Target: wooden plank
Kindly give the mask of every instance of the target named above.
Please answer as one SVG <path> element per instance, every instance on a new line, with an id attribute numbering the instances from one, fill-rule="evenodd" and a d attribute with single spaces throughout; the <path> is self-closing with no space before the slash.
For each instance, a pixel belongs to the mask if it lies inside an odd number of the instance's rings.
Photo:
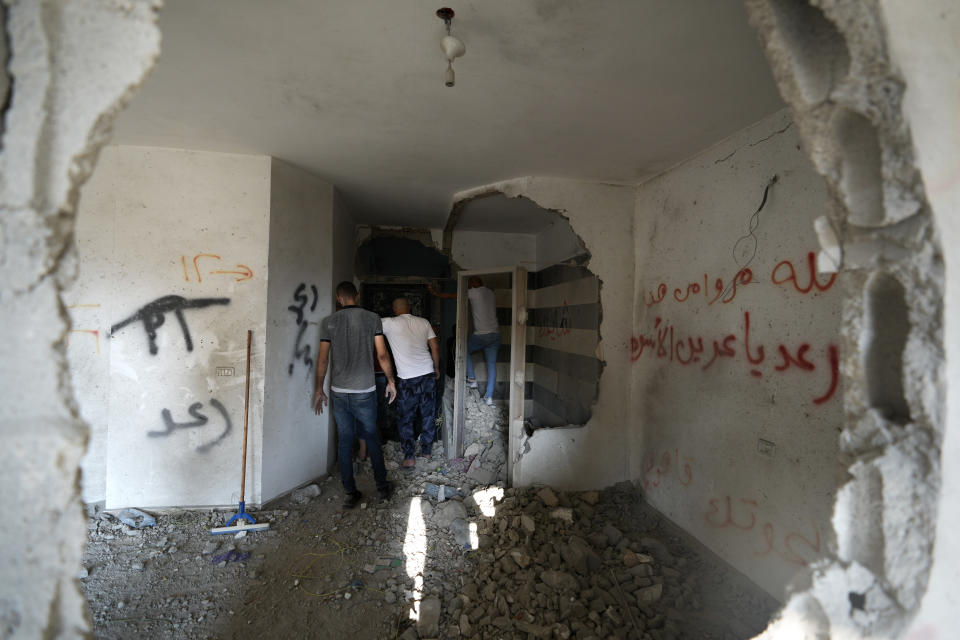
<path id="1" fill-rule="evenodd" d="M 527 287 L 527 272 L 521 265 L 514 268 L 512 301 L 511 358 L 509 384 L 510 394 L 508 412 L 507 484 L 511 487 L 514 483 L 515 460 L 519 457 L 520 442 L 523 432 L 525 401 L 525 385 L 526 373 L 525 358 L 527 327 L 526 323 Z"/>

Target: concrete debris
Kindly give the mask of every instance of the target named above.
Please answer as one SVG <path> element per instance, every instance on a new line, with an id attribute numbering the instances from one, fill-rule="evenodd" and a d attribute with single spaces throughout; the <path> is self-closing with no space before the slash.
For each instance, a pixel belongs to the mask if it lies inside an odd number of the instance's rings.
<path id="1" fill-rule="evenodd" d="M 439 624 L 441 616 L 441 601 L 436 597 L 427 598 L 420 602 L 419 615 L 417 623 L 417 630 L 421 638 L 435 638 L 439 633 Z"/>
<path id="2" fill-rule="evenodd" d="M 258 520 L 271 523 L 271 529 L 238 539 L 209 539 L 208 528 L 222 521 L 222 514 L 187 511 L 157 517 L 157 525 L 132 538 L 116 533 L 127 526 L 96 517 L 89 520 L 90 544 L 83 564 L 89 571 L 80 582 L 90 601 L 95 635 L 203 637 L 235 636 L 295 637 L 320 624 L 329 637 L 481 640 L 487 638 L 605 638 L 670 640 L 685 637 L 721 640 L 751 636 L 761 630 L 778 604 L 720 566 L 700 557 L 682 535 L 647 507 L 632 485 L 580 493 L 549 488 L 504 488 L 502 463 L 482 484 L 469 472 L 438 464 L 444 457 L 442 443 L 435 443 L 435 461 L 419 459 L 413 472 L 390 471 L 396 494 L 389 502 L 369 501 L 367 510 L 342 510 L 334 483 L 324 494 L 334 500 L 286 497 L 276 509 L 259 511 Z M 500 460 L 490 449 L 504 446 L 499 431 L 473 433 L 474 469 Z M 366 497 L 376 495 L 369 462 L 358 465 L 357 483 Z M 386 442 L 383 449 L 387 462 L 403 460 L 398 442 Z M 429 487 L 444 487 L 444 501 L 437 501 Z M 122 623 L 116 613 L 116 601 L 127 602 Z M 419 613 L 415 623 L 409 616 L 411 609 Z"/>
<path id="3" fill-rule="evenodd" d="M 559 502 L 557 497 L 550 487 L 545 487 L 540 489 L 537 494 L 545 505 L 548 507 L 554 507 L 558 506 Z"/>
<path id="4" fill-rule="evenodd" d="M 321 494 L 321 488 L 316 484 L 311 484 L 296 490 L 291 493 L 291 501 L 296 504 L 304 504 L 308 502 L 313 498 L 319 497 Z"/>

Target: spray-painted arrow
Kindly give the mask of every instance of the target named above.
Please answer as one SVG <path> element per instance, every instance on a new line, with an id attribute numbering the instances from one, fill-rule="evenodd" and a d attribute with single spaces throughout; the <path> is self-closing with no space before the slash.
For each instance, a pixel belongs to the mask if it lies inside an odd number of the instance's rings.
<path id="1" fill-rule="evenodd" d="M 252 271 L 248 266 L 241 264 L 237 264 L 236 266 L 240 271 L 219 270 L 211 271 L 210 274 L 229 274 L 241 276 L 241 277 L 236 278 L 236 282 L 239 282 L 251 279 L 254 275 Z"/>

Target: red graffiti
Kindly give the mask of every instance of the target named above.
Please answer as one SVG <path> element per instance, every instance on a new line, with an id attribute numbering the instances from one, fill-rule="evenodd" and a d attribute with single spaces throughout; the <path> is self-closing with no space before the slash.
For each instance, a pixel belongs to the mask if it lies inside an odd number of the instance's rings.
<path id="1" fill-rule="evenodd" d="M 654 346 L 655 342 L 651 339 L 644 336 L 631 336 L 631 361 L 636 362 L 642 355 L 645 348 Z"/>
<path id="2" fill-rule="evenodd" d="M 643 465 L 644 470 L 643 477 L 643 484 L 646 489 L 659 487 L 665 477 L 674 477 L 684 487 L 689 486 L 693 480 L 692 466 L 695 460 L 689 457 L 680 457 L 678 449 L 674 449 L 672 458 L 670 451 L 664 451 L 658 456 L 654 454 L 649 454 L 645 457 Z"/>
<path id="3" fill-rule="evenodd" d="M 666 283 L 660 283 L 657 289 L 656 297 L 653 291 L 648 292 L 649 300 L 646 304 L 647 308 L 648 307 L 661 303 L 666 296 L 668 289 Z"/>
<path id="4" fill-rule="evenodd" d="M 804 546 L 808 551 L 808 555 L 816 556 L 821 550 L 821 540 L 818 528 L 812 525 L 813 537 L 809 537 L 796 531 L 790 531 L 783 537 L 782 544 L 778 546 L 778 539 L 774 524 L 768 521 L 762 524 L 761 530 L 765 547 L 753 553 L 759 556 L 766 556 L 772 554 L 790 563 L 800 566 L 808 566 L 808 560 L 799 551 Z M 743 531 L 753 531 L 758 523 L 755 511 L 759 506 L 756 500 L 741 497 L 735 502 L 731 496 L 725 496 L 721 499 L 711 497 L 708 501 L 708 509 L 704 516 L 705 523 L 715 528 L 731 528 Z"/>
<path id="5" fill-rule="evenodd" d="M 100 349 L 100 334 L 99 330 L 89 329 L 71 329 L 65 339 L 65 343 L 68 347 L 70 343 L 70 338 L 69 333 L 79 333 L 91 335 L 95 338 L 96 351 L 97 355 L 99 356 L 101 352 Z"/>
<path id="6" fill-rule="evenodd" d="M 744 311 L 742 350 L 740 349 L 737 335 L 731 334 L 711 340 L 699 335 L 687 336 L 681 334 L 676 327 L 657 316 L 654 325 L 655 333 L 634 335 L 631 339 L 631 361 L 638 362 L 648 351 L 652 357 L 686 366 L 703 362 L 699 369 L 705 371 L 711 368 L 722 358 L 737 359 L 742 355 L 747 365 L 747 374 L 755 378 L 761 378 L 767 373 L 783 373 L 792 369 L 803 372 L 821 371 L 829 367 L 829 381 L 827 390 L 824 394 L 813 399 L 814 404 L 821 405 L 827 402 L 835 395 L 839 385 L 839 352 L 836 345 L 830 344 L 825 348 L 828 364 L 816 364 L 810 357 L 812 346 L 805 342 L 794 348 L 782 343 L 774 346 L 780 357 L 770 370 L 764 371 L 764 366 L 768 367 L 765 346 L 757 342 L 751 331 L 754 323 L 753 317 L 749 311 Z M 705 354 L 709 343 L 711 347 L 709 358 Z"/>
<path id="7" fill-rule="evenodd" d="M 814 399 L 813 402 L 818 405 L 823 404 L 830 400 L 836 392 L 838 386 L 839 372 L 839 356 L 837 347 L 831 344 L 828 348 L 831 371 L 831 381 L 828 390 L 824 395 Z"/>
<path id="8" fill-rule="evenodd" d="M 690 281 L 672 288 L 672 297 L 675 302 L 682 303 L 692 302 L 699 299 L 702 292 L 704 301 L 708 307 L 719 301 L 723 304 L 728 304 L 736 298 L 739 288 L 754 282 L 754 272 L 749 268 L 743 268 L 735 274 L 729 282 L 725 283 L 723 277 L 711 278 L 708 273 L 704 273 L 702 280 Z M 832 288 L 836 280 L 836 274 L 832 274 L 824 283 L 817 277 L 815 252 L 809 251 L 807 255 L 806 274 L 800 273 L 803 269 L 798 270 L 790 260 L 783 260 L 777 263 L 771 272 L 770 279 L 776 286 L 791 283 L 800 294 L 807 294 L 814 290 L 824 292 Z M 671 289 L 667 281 L 660 281 L 655 290 L 650 290 L 641 295 L 646 307 L 650 307 L 664 302 Z M 805 280 L 805 284 L 801 284 L 801 279 Z"/>
<path id="9" fill-rule="evenodd" d="M 805 356 L 806 352 L 810 350 L 810 345 L 806 343 L 799 345 L 795 358 L 791 355 L 785 345 L 781 344 L 778 347 L 783 360 L 782 364 L 775 367 L 776 371 L 783 371 L 787 369 L 791 366 L 796 366 L 804 370 L 815 370 L 814 364 L 808 361 Z"/>
<path id="10" fill-rule="evenodd" d="M 737 273 L 726 288 L 723 287 L 722 281 L 719 277 L 715 283 L 715 289 L 718 293 L 713 299 L 708 302 L 708 305 L 713 305 L 719 298 L 722 304 L 728 304 L 736 297 L 738 285 L 749 285 L 753 280 L 753 272 L 748 268 L 744 268 Z"/>
<path id="11" fill-rule="evenodd" d="M 812 527 L 814 533 L 813 540 L 796 531 L 789 532 L 785 535 L 782 549 L 777 549 L 775 530 L 772 523 L 766 522 L 763 527 L 763 536 L 766 547 L 754 553 L 762 557 L 773 553 L 786 561 L 799 566 L 808 566 L 808 562 L 798 551 L 794 545 L 801 544 L 806 547 L 814 554 L 819 554 L 821 547 L 821 541 L 818 528 Z"/>
<path id="12" fill-rule="evenodd" d="M 738 523 L 735 518 L 733 512 L 732 498 L 729 496 L 724 496 L 725 512 L 721 518 L 714 517 L 721 514 L 721 510 L 719 506 L 717 498 L 711 498 L 708 502 L 710 510 L 705 516 L 706 522 L 710 525 L 717 528 L 733 527 L 742 530 L 747 531 L 752 530 L 756 523 L 756 517 L 752 510 L 749 510 L 749 523 L 746 524 Z M 740 498 L 739 502 L 748 506 L 757 507 L 757 501 L 744 498 Z"/>
<path id="13" fill-rule="evenodd" d="M 821 283 L 816 276 L 815 255 L 812 251 L 807 254 L 807 263 L 809 280 L 807 286 L 801 286 L 797 275 L 797 271 L 793 264 L 788 260 L 784 260 L 778 263 L 774 268 L 771 274 L 771 281 L 778 286 L 788 282 L 792 283 L 795 289 L 802 294 L 807 294 L 815 288 L 820 292 L 824 292 L 830 289 L 833 285 L 836 279 L 837 274 L 833 273 L 825 283 Z M 788 269 L 787 276 L 782 276 L 782 266 Z M 781 276 L 777 276 L 779 272 Z"/>

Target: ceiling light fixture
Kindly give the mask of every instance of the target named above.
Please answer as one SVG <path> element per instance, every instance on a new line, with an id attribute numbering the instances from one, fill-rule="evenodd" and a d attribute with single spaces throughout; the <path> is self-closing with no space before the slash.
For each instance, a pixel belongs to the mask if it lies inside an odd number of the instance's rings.
<path id="1" fill-rule="evenodd" d="M 442 38 L 441 45 L 448 63 L 444 76 L 445 85 L 451 88 L 455 83 L 455 76 L 452 64 L 454 59 L 465 54 L 465 46 L 462 40 L 450 34 L 452 20 L 455 13 L 449 6 L 436 10 L 436 15 L 444 21 L 446 28 L 447 35 Z"/>

